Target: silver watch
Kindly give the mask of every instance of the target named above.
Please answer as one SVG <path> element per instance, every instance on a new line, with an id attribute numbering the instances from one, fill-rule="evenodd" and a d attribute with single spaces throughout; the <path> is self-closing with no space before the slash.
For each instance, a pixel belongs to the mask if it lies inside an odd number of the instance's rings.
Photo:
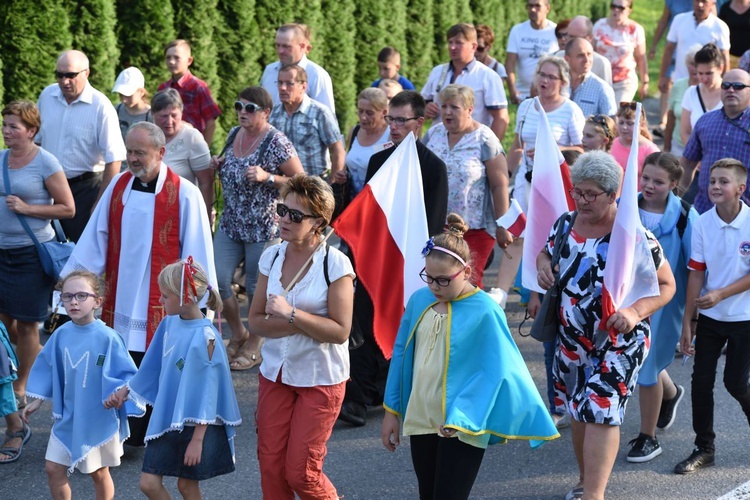
<path id="1" fill-rule="evenodd" d="M 275 176 L 272 174 L 271 173 L 266 181 L 266 184 L 271 185 L 273 185 L 275 182 Z"/>

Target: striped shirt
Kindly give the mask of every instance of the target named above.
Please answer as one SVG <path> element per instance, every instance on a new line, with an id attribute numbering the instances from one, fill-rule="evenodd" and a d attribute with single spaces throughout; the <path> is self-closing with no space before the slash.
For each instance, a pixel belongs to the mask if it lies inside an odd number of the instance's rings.
<path id="1" fill-rule="evenodd" d="M 731 120 L 722 109 L 708 112 L 699 118 L 685 148 L 683 155 L 686 159 L 697 162 L 702 162 L 698 182 L 699 189 L 693 205 L 700 214 L 707 212 L 713 205 L 708 196 L 708 190 L 710 175 L 710 168 L 717 160 L 725 158 L 733 158 L 739 160 L 745 165 L 750 165 L 750 111 L 746 108 L 737 119 Z M 750 191 L 746 188 L 742 198 L 746 203 L 750 203 Z M 750 187 L 750 173 L 746 184 Z"/>
<path id="2" fill-rule="evenodd" d="M 126 157 L 125 145 L 121 134 L 118 117 L 114 107 L 106 96 L 94 88 L 88 82 L 76 100 L 68 104 L 58 84 L 49 85 L 42 92 L 37 103 L 41 117 L 41 126 L 35 141 L 57 158 L 63 167 L 67 178 L 73 178 L 89 172 L 102 170 L 105 163 L 124 161 Z"/>

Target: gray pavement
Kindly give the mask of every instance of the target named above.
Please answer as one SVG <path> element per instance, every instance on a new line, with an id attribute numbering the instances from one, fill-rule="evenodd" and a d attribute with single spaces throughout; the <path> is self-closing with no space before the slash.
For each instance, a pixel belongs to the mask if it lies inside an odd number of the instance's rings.
<path id="1" fill-rule="evenodd" d="M 669 371 L 674 380 L 686 388 L 687 394 L 680 406 L 675 424 L 668 431 L 657 434 L 665 453 L 650 462 L 643 464 L 630 464 L 625 459 L 628 449 L 627 442 L 637 436 L 639 427 L 638 395 L 631 399 L 621 431 L 621 447 L 607 491 L 609 499 L 705 499 L 721 497 L 750 480 L 750 428 L 737 403 L 728 395 L 721 382 L 724 360 L 720 361 L 716 395 L 715 426 L 717 433 L 716 466 L 689 476 L 679 476 L 672 473 L 674 465 L 689 455 L 692 449 L 691 406 L 689 395 L 692 359 L 683 368 L 679 356 Z M 329 441 L 325 470 L 345 499 L 414 499 L 418 497 L 407 439 L 394 454 L 386 452 L 380 442 L 380 425 L 383 409 L 370 409 L 366 427 L 356 428 L 338 422 Z M 560 499 L 576 483 L 578 474 L 568 429 L 561 432 L 561 438 L 532 451 L 525 441 L 490 447 L 487 452 L 471 498 L 509 498 Z M 257 369 L 233 375 L 244 424 L 239 428 L 236 443 L 237 472 L 201 483 L 206 499 L 236 498 L 261 499 L 253 413 L 257 400 Z M 49 498 L 44 469 L 44 456 L 51 423 L 50 405 L 46 404 L 32 419 L 33 435 L 17 464 L 0 465 L 0 500 L 28 500 Z M 514 336 L 541 393 L 545 395 L 545 378 L 542 346 L 535 340 L 518 335 L 518 326 L 524 316 L 516 295 L 512 295 L 506 313 Z M 126 454 L 121 466 L 112 470 L 118 499 L 142 498 L 137 484 L 143 454 L 140 450 Z M 94 498 L 91 480 L 80 473 L 71 475 L 73 498 Z M 749 487 L 731 495 L 732 500 L 750 499 Z M 485 278 L 490 285 L 496 282 L 497 259 Z M 175 478 L 167 478 L 165 483 L 175 497 L 179 498 Z"/>

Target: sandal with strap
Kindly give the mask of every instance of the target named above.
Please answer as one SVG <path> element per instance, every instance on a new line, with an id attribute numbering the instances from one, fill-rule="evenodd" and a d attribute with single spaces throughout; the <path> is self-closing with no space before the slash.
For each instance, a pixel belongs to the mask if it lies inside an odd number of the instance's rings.
<path id="1" fill-rule="evenodd" d="M 249 343 L 245 342 L 237 352 L 236 356 L 230 363 L 230 370 L 235 371 L 247 371 L 258 365 L 262 362 L 262 357 L 260 353 L 260 348 L 262 344 L 259 345 L 257 350 L 253 350 L 249 347 Z"/>
<path id="2" fill-rule="evenodd" d="M 242 339 L 238 340 L 232 339 L 225 341 L 226 351 L 228 360 L 231 362 L 236 358 L 243 345 L 245 344 L 249 337 L 249 332 L 245 329 Z"/>
<path id="3" fill-rule="evenodd" d="M 0 448 L 0 456 L 3 455 L 11 458 L 4 460 L 0 460 L 0 464 L 16 462 L 20 458 L 24 445 L 27 443 L 31 436 L 31 430 L 27 424 L 23 423 L 23 427 L 21 431 L 14 432 L 10 432 L 6 430 L 5 434 L 6 438 Z M 17 447 L 6 446 L 12 439 L 21 439 L 21 444 Z"/>
<path id="4" fill-rule="evenodd" d="M 14 395 L 16 399 L 17 409 L 20 410 L 24 409 L 27 405 L 27 399 L 26 395 L 20 395 L 19 393 L 15 392 L 14 391 Z"/>

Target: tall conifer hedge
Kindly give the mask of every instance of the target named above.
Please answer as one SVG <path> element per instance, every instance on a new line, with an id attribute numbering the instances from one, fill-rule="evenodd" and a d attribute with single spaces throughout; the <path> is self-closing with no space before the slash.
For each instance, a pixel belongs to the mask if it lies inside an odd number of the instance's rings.
<path id="1" fill-rule="evenodd" d="M 120 52 L 116 35 L 116 25 L 115 6 L 113 0 L 64 0 L 64 4 L 71 22 L 70 27 L 72 38 L 72 48 L 83 51 L 88 57 L 91 70 L 89 80 L 94 87 L 108 95 L 113 86 L 118 70 L 118 63 Z"/>

